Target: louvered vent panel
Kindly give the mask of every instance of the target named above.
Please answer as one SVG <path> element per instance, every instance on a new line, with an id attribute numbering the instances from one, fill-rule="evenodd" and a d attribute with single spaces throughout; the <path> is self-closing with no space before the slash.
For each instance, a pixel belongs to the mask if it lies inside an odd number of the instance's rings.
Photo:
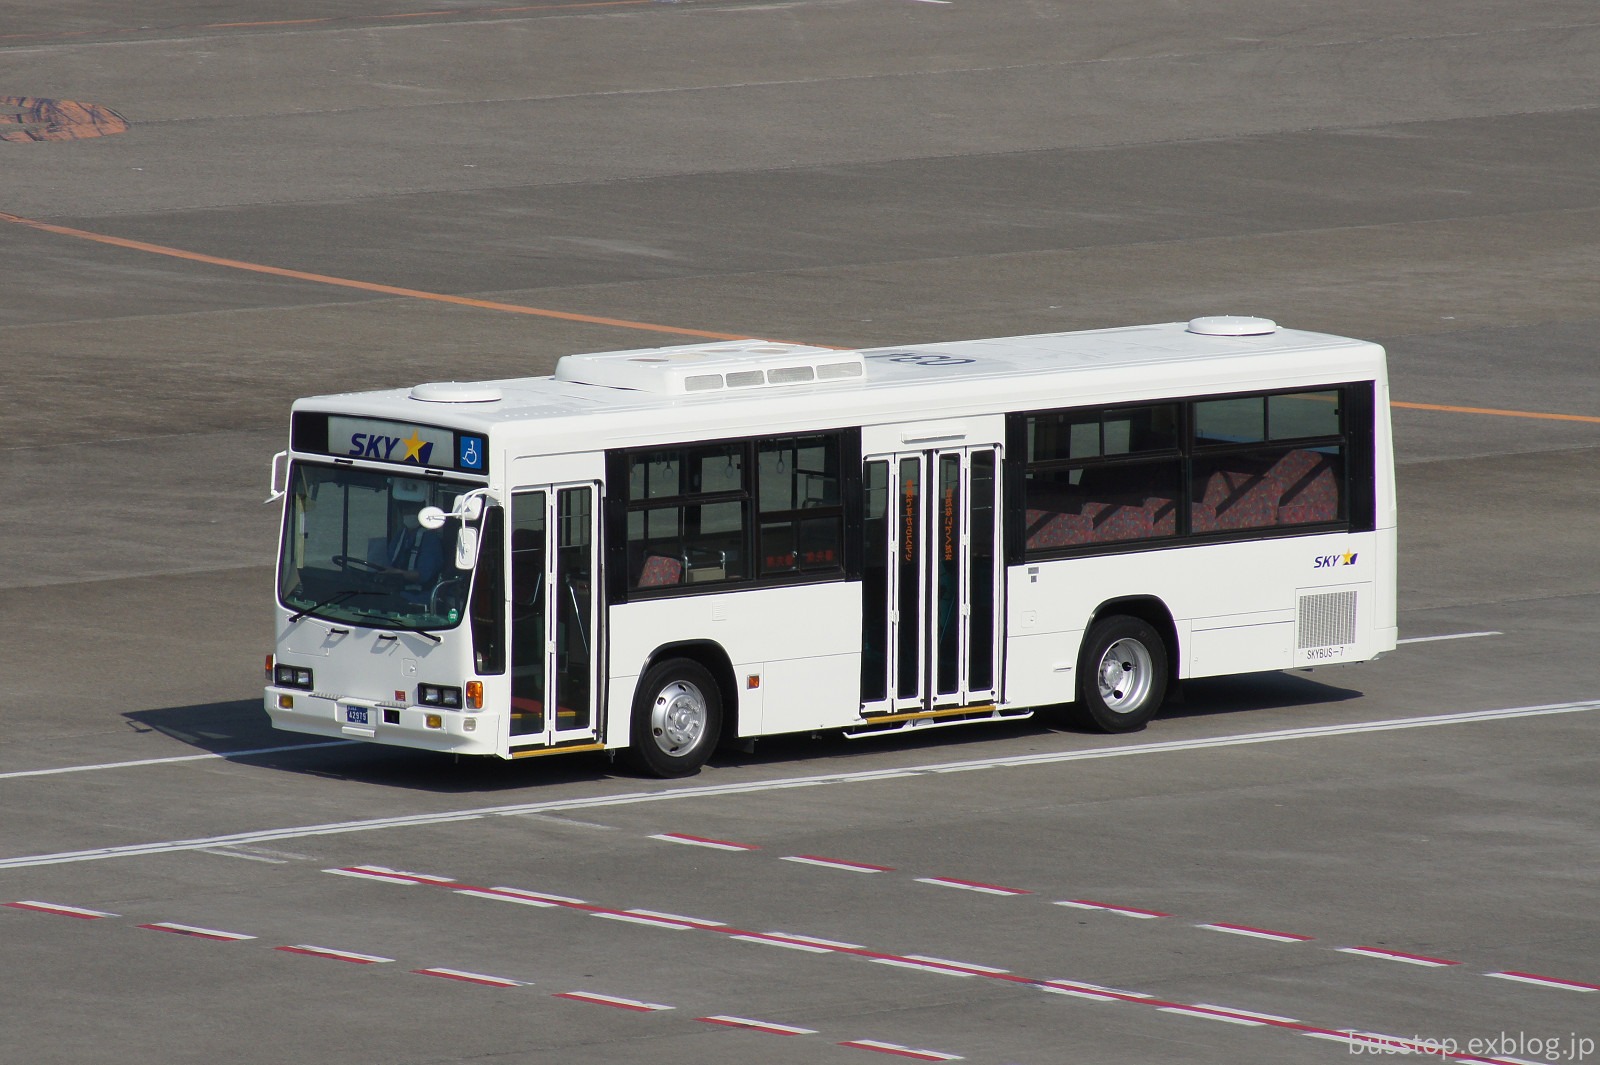
<path id="1" fill-rule="evenodd" d="M 1355 642 L 1357 607 L 1357 591 L 1349 590 L 1336 592 L 1301 596 L 1299 600 L 1297 637 L 1299 649 L 1349 645 Z"/>

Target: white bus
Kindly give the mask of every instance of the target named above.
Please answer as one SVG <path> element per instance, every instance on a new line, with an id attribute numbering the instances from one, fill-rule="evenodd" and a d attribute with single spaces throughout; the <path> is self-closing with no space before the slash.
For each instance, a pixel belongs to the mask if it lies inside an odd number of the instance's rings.
<path id="1" fill-rule="evenodd" d="M 860 736 L 1030 715 L 1037 708 L 1069 703 L 1088 725 L 1115 732 L 1143 728 L 1177 681 L 1373 659 L 1396 645 L 1396 525 L 1385 352 L 1372 343 L 1279 328 L 1265 319 L 1224 316 L 1171 324 L 851 351 L 747 340 L 564 357 L 552 376 L 299 399 L 293 406 L 290 449 L 273 459 L 273 494 L 284 498 L 266 709 L 277 728 L 444 752 L 509 757 L 620 749 L 641 771 L 666 776 L 694 773 L 718 744 L 820 729 Z"/>

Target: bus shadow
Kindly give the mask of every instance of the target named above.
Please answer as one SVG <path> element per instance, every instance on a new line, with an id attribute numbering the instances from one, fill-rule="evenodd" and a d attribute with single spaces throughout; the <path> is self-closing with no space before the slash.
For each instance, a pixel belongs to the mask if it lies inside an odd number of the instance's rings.
<path id="1" fill-rule="evenodd" d="M 1198 679 L 1185 681 L 1176 697 L 1171 699 L 1156 720 L 1222 715 L 1272 709 L 1288 709 L 1323 704 L 1334 704 L 1362 697 L 1365 692 L 1329 684 L 1298 673 L 1276 672 Z"/>
<path id="2" fill-rule="evenodd" d="M 622 777 L 605 754 L 587 754 L 517 761 L 488 757 L 460 757 L 416 750 L 294 734 L 273 729 L 259 700 L 240 700 L 125 712 L 122 716 L 134 730 L 154 732 L 231 762 L 281 772 L 387 787 L 447 794 L 481 793 Z"/>
<path id="3" fill-rule="evenodd" d="M 510 761 L 492 757 L 459 757 L 418 750 L 304 736 L 274 730 L 258 700 L 242 700 L 127 712 L 122 715 L 136 730 L 156 732 L 196 749 L 244 765 L 314 777 L 439 794 L 489 793 L 568 784 L 620 780 L 648 788 L 666 783 L 632 773 L 603 752 Z M 958 758 L 961 748 L 986 739 L 1000 741 L 1059 733 L 1101 734 L 1076 722 L 1067 707 L 1042 707 L 1031 718 L 852 739 L 837 731 L 764 737 L 750 751 L 728 746 L 713 755 L 707 770 L 788 766 L 801 775 L 888 752 L 941 751 Z M 1268 673 L 1186 681 L 1155 722 L 1227 715 L 1340 703 L 1364 694 L 1292 673 Z"/>

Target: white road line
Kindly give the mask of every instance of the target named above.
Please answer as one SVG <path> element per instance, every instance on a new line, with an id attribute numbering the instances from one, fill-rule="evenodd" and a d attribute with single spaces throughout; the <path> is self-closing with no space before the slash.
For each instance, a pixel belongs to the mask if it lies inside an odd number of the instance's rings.
<path id="1" fill-rule="evenodd" d="M 1016 768 L 1101 759 L 1199 750 L 1586 712 L 1600 709 L 1600 700 L 1581 701 L 1220 736 L 923 765 L 889 773 L 874 771 L 727 784 L 690 786 L 455 811 L 253 831 L 198 839 L 176 840 L 0 859 L 0 870 L 191 851 L 280 840 L 440 824 L 492 817 L 744 795 L 780 790 L 860 783 L 962 769 Z"/>
<path id="2" fill-rule="evenodd" d="M 1398 639 L 1396 643 L 1401 645 L 1495 636 L 1505 635 L 1499 631 L 1483 631 L 1481 632 L 1473 632 Z"/>
<path id="3" fill-rule="evenodd" d="M 269 748 L 189 755 L 33 770 L 15 771 L 0 773 L 0 780 L 130 768 L 205 760 L 223 760 L 340 746 L 353 746 L 356 741 L 343 740 L 289 745 Z"/>

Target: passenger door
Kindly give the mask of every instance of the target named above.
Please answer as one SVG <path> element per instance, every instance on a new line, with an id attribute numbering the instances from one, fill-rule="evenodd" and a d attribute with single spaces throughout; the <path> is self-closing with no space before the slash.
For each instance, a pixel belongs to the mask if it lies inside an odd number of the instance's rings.
<path id="1" fill-rule="evenodd" d="M 996 602 L 1000 586 L 998 448 L 939 449 L 867 457 L 863 466 L 864 520 L 862 703 L 863 715 L 901 715 L 994 703 L 998 699 L 999 613 Z"/>
<path id="2" fill-rule="evenodd" d="M 512 756 L 538 748 L 596 739 L 601 684 L 600 582 L 596 580 L 599 537 L 597 484 L 575 484 L 525 489 L 513 493 L 510 522 L 511 708 L 509 719 L 509 746 Z"/>

